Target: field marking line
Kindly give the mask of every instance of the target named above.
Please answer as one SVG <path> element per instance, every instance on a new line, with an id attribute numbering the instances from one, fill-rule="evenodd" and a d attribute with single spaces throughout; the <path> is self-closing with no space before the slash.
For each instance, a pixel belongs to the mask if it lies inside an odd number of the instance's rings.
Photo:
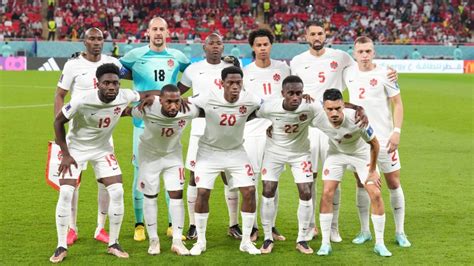
<path id="1" fill-rule="evenodd" d="M 38 104 L 34 105 L 25 105 L 7 106 L 0 106 L 0 109 L 22 109 L 33 108 L 37 108 L 53 106 L 53 104 Z"/>

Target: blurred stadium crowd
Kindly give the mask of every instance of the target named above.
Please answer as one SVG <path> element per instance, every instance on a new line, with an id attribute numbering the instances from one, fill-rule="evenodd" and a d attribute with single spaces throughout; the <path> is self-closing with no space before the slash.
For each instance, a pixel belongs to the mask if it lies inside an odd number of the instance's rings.
<path id="1" fill-rule="evenodd" d="M 30 0 L 22 1 L 2 0 L 0 6 L 0 41 L 7 39 L 41 39 L 74 41 L 82 38 L 85 30 L 93 25 L 105 30 L 107 41 L 139 41 L 145 39 L 146 23 L 152 16 L 162 16 L 169 24 L 172 42 L 199 42 L 212 32 L 219 32 L 229 42 L 246 42 L 249 31 L 259 27 L 271 27 L 278 42 L 304 42 L 304 23 L 309 20 L 324 20 L 329 43 L 352 43 L 358 35 L 367 35 L 379 43 L 402 44 L 443 44 L 474 43 L 473 30 L 474 8 L 467 0 L 455 1 L 434 0 L 430 1 L 386 0 L 341 0 L 337 1 L 315 0 L 284 0 L 270 1 L 264 0 L 230 1 L 208 0 L 181 1 L 123 0 L 63 0 L 53 1 Z"/>

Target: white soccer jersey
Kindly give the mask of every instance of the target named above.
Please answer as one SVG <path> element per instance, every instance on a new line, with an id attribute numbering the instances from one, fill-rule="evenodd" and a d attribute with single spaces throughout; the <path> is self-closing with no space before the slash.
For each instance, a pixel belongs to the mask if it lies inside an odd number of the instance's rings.
<path id="1" fill-rule="evenodd" d="M 350 98 L 350 102 L 362 106 L 365 110 L 370 122 L 378 136 L 382 140 L 388 140 L 393 130 L 393 125 L 392 112 L 389 98 L 397 95 L 401 92 L 397 83 L 389 81 L 387 77 L 389 70 L 385 68 L 377 67 L 371 71 L 364 72 L 359 70 L 358 65 L 354 65 L 344 70 L 344 81 L 349 91 Z"/>
<path id="2" fill-rule="evenodd" d="M 253 93 L 265 101 L 281 98 L 282 83 L 285 78 L 290 75 L 290 67 L 284 62 L 271 59 L 270 67 L 262 68 L 256 66 L 255 61 L 244 68 L 244 89 Z M 270 124 L 269 120 L 261 119 L 253 119 L 246 124 L 244 136 L 265 136 L 265 132 Z"/>
<path id="3" fill-rule="evenodd" d="M 92 62 L 86 59 L 81 55 L 79 57 L 68 60 L 65 65 L 61 76 L 58 82 L 57 86 L 65 90 L 70 91 L 72 97 L 81 96 L 89 90 L 93 89 L 97 89 L 98 82 L 96 76 L 96 72 L 97 68 L 103 64 L 108 63 L 112 63 L 118 66 L 120 70 L 122 66 L 118 59 L 104 54 L 102 54 L 101 59 L 97 62 Z"/>
<path id="4" fill-rule="evenodd" d="M 296 153 L 309 152 L 308 126 L 315 116 L 324 116 L 325 114 L 322 107 L 318 106 L 319 103 L 310 103 L 302 102 L 300 106 L 294 111 L 288 111 L 283 109 L 283 99 L 276 99 L 269 102 L 264 102 L 261 107 L 256 113 L 257 117 L 265 118 L 270 120 L 273 127 L 271 138 L 267 138 L 266 150 L 275 153 L 295 152 Z"/>
<path id="5" fill-rule="evenodd" d="M 318 128 L 328 136 L 329 140 L 329 147 L 328 154 L 340 153 L 352 155 L 362 154 L 366 153 L 369 147 L 370 146 L 366 143 L 375 137 L 373 128 L 369 125 L 365 128 L 361 128 L 355 124 L 355 110 L 347 108 L 343 110 L 344 114 L 344 118 L 342 124 L 337 128 L 332 125 L 326 115 L 317 117 L 312 121 L 312 125 Z"/>
<path id="6" fill-rule="evenodd" d="M 132 116 L 143 119 L 145 124 L 144 132 L 140 137 L 141 143 L 147 145 L 145 146 L 157 153 L 162 153 L 164 154 L 171 153 L 182 147 L 180 141 L 182 132 L 190 120 L 198 116 L 199 115 L 199 111 L 197 107 L 191 104 L 189 106 L 191 110 L 185 113 L 179 112 L 176 117 L 168 117 L 162 114 L 161 109 L 162 107 L 159 101 L 159 97 L 155 96 L 155 102 L 150 106 L 146 106 L 144 114 L 135 108 L 132 111 Z"/>
<path id="7" fill-rule="evenodd" d="M 204 134 L 199 141 L 199 147 L 208 147 L 212 149 L 228 150 L 235 149 L 242 145 L 243 141 L 243 135 L 246 122 L 249 115 L 257 109 L 258 109 L 262 101 L 259 97 L 244 90 L 241 91 L 239 99 L 234 103 L 230 103 L 225 100 L 223 94 L 217 91 L 211 90 L 208 95 L 201 95 L 190 99 L 192 103 L 203 109 L 205 113 L 205 117 L 206 125 Z"/>
<path id="8" fill-rule="evenodd" d="M 140 100 L 140 95 L 135 91 L 124 89 L 120 89 L 118 94 L 115 100 L 109 103 L 105 103 L 100 100 L 98 95 L 98 91 L 94 90 L 90 90 L 81 97 L 72 98 L 72 100 L 62 108 L 62 112 L 67 119 L 72 120 L 66 139 L 70 149 L 75 149 L 82 152 L 97 149 L 103 147 L 109 147 L 112 145 L 110 141 L 114 127 L 115 127 L 124 109 L 132 102 Z"/>
<path id="9" fill-rule="evenodd" d="M 184 85 L 188 87 L 192 87 L 193 95 L 203 94 L 207 94 L 209 90 L 215 90 L 221 93 L 223 92 L 223 88 L 220 82 L 221 80 L 221 73 L 224 68 L 234 65 L 222 61 L 218 64 L 210 64 L 205 59 L 196 63 L 191 64 L 184 72 L 181 78 L 180 82 Z M 192 125 L 191 132 L 192 135 L 201 135 L 204 133 L 205 123 L 205 118 L 197 118 L 192 121 Z"/>
<path id="10" fill-rule="evenodd" d="M 346 52 L 330 48 L 325 48 L 325 53 L 319 57 L 314 56 L 310 54 L 309 50 L 294 57 L 290 62 L 291 74 L 299 76 L 303 80 L 304 86 L 304 93 L 309 95 L 318 101 L 322 101 L 322 97 L 325 90 L 332 88 L 340 89 L 342 92 L 343 88 L 342 71 L 347 67 L 355 63 L 353 59 Z"/>

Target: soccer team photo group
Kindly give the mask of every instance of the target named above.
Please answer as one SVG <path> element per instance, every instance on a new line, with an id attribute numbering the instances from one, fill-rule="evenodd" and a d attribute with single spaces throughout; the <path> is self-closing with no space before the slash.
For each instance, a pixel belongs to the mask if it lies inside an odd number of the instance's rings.
<path id="1" fill-rule="evenodd" d="M 359 1 L 235 1 L 195 1 L 171 2 L 171 10 L 149 14 L 141 6 L 160 8 L 160 3 L 104 1 L 106 7 L 126 7 L 120 16 L 129 21 L 137 20 L 144 39 L 140 43 L 128 38 L 128 47 L 114 43 L 110 52 L 106 48 L 113 32 L 99 25 L 84 21 L 77 48 L 58 72 L 25 72 L 9 76 L 0 71 L 2 86 L 0 109 L 3 164 L 6 175 L 2 185 L 4 200 L 17 198 L 19 203 L 2 203 L 2 264 L 56 263 L 89 264 L 109 263 L 236 264 L 304 264 L 309 263 L 356 264 L 473 263 L 472 230 L 468 225 L 472 218 L 472 158 L 473 77 L 465 74 L 411 74 L 400 66 L 376 60 L 387 44 L 369 30 L 359 31 L 348 40 L 349 50 L 333 48 L 339 29 L 332 29 L 333 18 L 311 15 L 325 6 L 355 11 L 354 6 L 367 7 L 378 20 L 381 6 L 399 7 L 398 0 L 370 4 Z M 189 43 L 175 48 L 172 42 L 179 37 L 190 7 L 205 10 L 208 5 L 251 14 L 240 22 L 248 30 L 240 46 L 229 44 L 225 23 L 239 23 L 236 16 L 231 20 L 213 16 L 225 30 L 208 30 L 191 50 Z M 80 1 L 48 1 L 48 8 L 65 13 L 63 21 Z M 287 39 L 285 22 L 295 26 L 293 33 L 299 32 L 297 53 L 281 42 Z M 299 9 L 306 19 L 285 20 L 276 15 L 268 17 L 268 10 L 285 10 L 288 4 L 288 16 Z M 285 60 L 275 59 L 276 49 L 286 48 L 291 55 Z M 413 16 L 417 14 L 413 7 L 426 8 L 422 1 L 407 1 Z M 34 255 L 21 257 L 21 249 L 30 249 L 29 245 L 38 245 Z M 462 2 L 461 22 L 465 11 L 473 19 L 472 7 Z M 33 164 L 8 165 L 35 156 Z M 430 1 L 437 9 L 452 4 Z M 25 184 L 37 174 L 31 191 Z M 35 49 L 41 49 L 44 42 L 34 41 Z M 15 254 L 10 262 L 7 256 L 10 247 Z M 20 214 L 24 210 L 32 209 L 31 214 Z M 25 176 L 14 175 L 16 168 Z M 15 241 L 16 230 L 23 231 Z M 455 226 L 458 233 L 447 233 Z M 23 82 L 28 73 L 33 79 Z M 454 211 L 465 204 L 464 211 Z M 440 160 L 433 154 L 443 154 Z"/>

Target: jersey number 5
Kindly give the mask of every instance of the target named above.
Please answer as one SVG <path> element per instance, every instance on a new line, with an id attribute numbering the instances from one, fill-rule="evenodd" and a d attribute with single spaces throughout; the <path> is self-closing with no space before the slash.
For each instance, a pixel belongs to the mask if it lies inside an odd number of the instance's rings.
<path id="1" fill-rule="evenodd" d="M 160 81 L 164 81 L 165 79 L 165 71 L 162 69 L 158 70 L 154 70 L 155 82 Z"/>

